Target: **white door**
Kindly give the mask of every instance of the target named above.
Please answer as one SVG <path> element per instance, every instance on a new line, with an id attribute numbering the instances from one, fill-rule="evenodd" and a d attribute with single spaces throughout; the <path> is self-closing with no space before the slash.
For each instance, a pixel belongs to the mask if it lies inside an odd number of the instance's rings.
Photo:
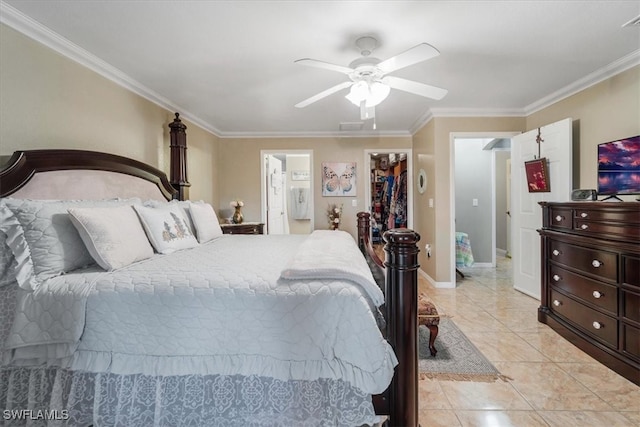
<path id="1" fill-rule="evenodd" d="M 507 240 L 506 245 L 506 257 L 511 257 L 511 225 L 512 227 L 511 218 L 511 184 L 512 180 L 511 175 L 511 157 L 506 160 L 506 220 L 506 236 Z"/>
<path id="2" fill-rule="evenodd" d="M 566 119 L 540 128 L 540 135 L 543 140 L 540 144 L 540 151 L 536 142 L 538 128 L 512 138 L 512 185 L 511 189 L 512 237 L 511 247 L 513 264 L 513 276 L 514 288 L 540 300 L 541 279 L 540 238 L 536 230 L 542 227 L 542 211 L 538 201 L 568 201 L 572 187 L 572 119 Z M 551 192 L 529 193 L 525 172 L 524 163 L 539 156 L 548 159 L 549 180 Z"/>
<path id="3" fill-rule="evenodd" d="M 271 155 L 268 155 L 266 171 L 267 175 L 266 179 L 267 189 L 267 234 L 285 234 L 285 228 L 284 224 L 285 220 L 284 186 L 282 170 L 282 161 Z"/>

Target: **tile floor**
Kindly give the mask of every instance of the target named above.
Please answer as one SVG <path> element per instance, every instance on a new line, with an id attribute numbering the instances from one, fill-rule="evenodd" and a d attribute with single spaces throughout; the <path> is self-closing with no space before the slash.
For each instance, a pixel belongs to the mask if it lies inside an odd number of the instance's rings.
<path id="1" fill-rule="evenodd" d="M 446 313 L 495 366 L 512 380 L 507 382 L 499 381 L 494 383 L 423 380 L 419 381 L 419 419 L 422 427 L 454 426 L 530 427 L 538 426 L 565 427 L 623 427 L 640 426 L 640 388 L 596 361 L 537 320 L 538 301 L 513 289 L 509 259 L 500 258 L 497 268 L 464 268 L 465 279 L 458 278 L 457 289 L 435 289 L 423 278 L 419 278 L 419 291 L 428 293 L 438 307 Z"/>

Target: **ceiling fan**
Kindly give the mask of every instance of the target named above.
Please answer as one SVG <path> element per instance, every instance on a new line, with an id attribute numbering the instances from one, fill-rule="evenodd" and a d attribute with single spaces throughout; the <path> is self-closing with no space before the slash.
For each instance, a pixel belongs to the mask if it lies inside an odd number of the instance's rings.
<path id="1" fill-rule="evenodd" d="M 345 97 L 360 108 L 361 120 L 376 118 L 374 107 L 384 100 L 392 88 L 429 98 L 440 100 L 447 94 L 448 90 L 389 75 L 388 74 L 400 69 L 438 56 L 440 52 L 432 46 L 426 43 L 422 43 L 404 52 L 383 61 L 370 56 L 373 50 L 379 45 L 375 38 L 366 36 L 356 40 L 356 44 L 360 50 L 362 57 L 355 60 L 347 67 L 307 58 L 294 61 L 300 64 L 339 72 L 347 75 L 351 80 L 339 84 L 317 94 L 298 103 L 294 107 L 303 108 L 341 90 L 351 87 L 350 92 Z"/>

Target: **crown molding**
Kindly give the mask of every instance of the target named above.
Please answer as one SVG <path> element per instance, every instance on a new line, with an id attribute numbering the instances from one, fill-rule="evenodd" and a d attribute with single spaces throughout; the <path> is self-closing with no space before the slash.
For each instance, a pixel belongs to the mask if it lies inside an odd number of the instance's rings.
<path id="1" fill-rule="evenodd" d="M 546 96 L 524 108 L 525 114 L 527 116 L 573 95 L 592 86 L 629 69 L 640 64 L 640 49 L 621 58 L 606 66 L 599 69 L 553 93 Z"/>
<path id="2" fill-rule="evenodd" d="M 178 111 L 183 119 L 187 120 L 220 138 L 300 138 L 345 137 L 349 138 L 382 137 L 401 137 L 414 135 L 433 118 L 440 117 L 525 117 L 590 87 L 604 80 L 640 64 L 640 50 L 635 51 L 624 57 L 522 108 L 510 109 L 439 108 L 429 109 L 406 131 L 396 131 L 378 132 L 374 131 L 298 132 L 224 132 L 161 95 L 133 79 L 128 75 L 51 30 L 8 4 L 0 0 L 0 22 L 89 69 L 128 90 L 169 111 Z"/>
<path id="3" fill-rule="evenodd" d="M 36 21 L 3 1 L 0 1 L 0 22 L 66 57 L 95 72 L 105 78 L 161 107 L 173 112 L 178 111 L 181 117 L 219 137 L 220 131 L 205 121 L 135 80 L 123 72 Z"/>
<path id="4" fill-rule="evenodd" d="M 316 132 L 222 132 L 218 137 L 228 139 L 238 139 L 285 138 L 369 138 L 398 137 L 410 137 L 413 135 L 408 131 L 336 131 L 334 132 L 328 131 Z"/>

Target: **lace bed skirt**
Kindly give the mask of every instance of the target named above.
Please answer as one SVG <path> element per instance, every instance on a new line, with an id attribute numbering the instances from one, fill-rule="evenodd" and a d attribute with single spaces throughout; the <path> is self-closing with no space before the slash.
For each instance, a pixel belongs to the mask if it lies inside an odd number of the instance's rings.
<path id="1" fill-rule="evenodd" d="M 239 426 L 357 426 L 374 424 L 377 420 L 370 397 L 340 380 L 292 381 L 287 382 L 265 377 L 206 375 L 156 377 L 140 375 L 124 375 L 76 372 L 55 368 L 6 368 L 0 368 L 0 418 L 5 426 L 124 426 L 128 427 L 171 426 L 219 426 L 224 427 Z"/>

